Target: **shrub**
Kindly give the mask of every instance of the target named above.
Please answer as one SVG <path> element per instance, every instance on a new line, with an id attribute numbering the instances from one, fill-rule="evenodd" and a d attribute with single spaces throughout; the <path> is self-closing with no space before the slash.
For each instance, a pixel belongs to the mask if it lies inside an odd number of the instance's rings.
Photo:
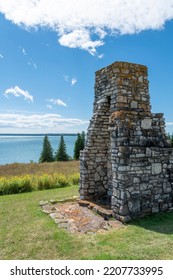
<path id="1" fill-rule="evenodd" d="M 69 177 L 62 174 L 54 174 L 52 175 L 46 174 L 38 176 L 34 175 L 16 176 L 8 178 L 2 177 L 0 177 L 0 195 L 16 194 L 20 193 L 29 192 L 37 190 L 51 189 L 56 188 L 60 188 L 69 186 L 71 184 L 78 184 L 79 182 L 79 173 L 75 173 L 77 174 L 70 175 Z"/>
<path id="2" fill-rule="evenodd" d="M 0 195 L 6 194 L 4 193 L 5 191 L 4 187 L 5 185 L 5 178 L 0 178 Z"/>
<path id="3" fill-rule="evenodd" d="M 36 189 L 37 188 L 38 190 L 51 189 L 53 188 L 53 183 L 52 176 L 47 174 L 44 175 L 40 176 L 37 177 Z"/>
<path id="4" fill-rule="evenodd" d="M 59 174 L 56 178 L 56 186 L 57 188 L 69 186 L 70 184 L 70 183 L 69 179 L 65 176 L 61 174 Z"/>
<path id="5" fill-rule="evenodd" d="M 22 176 L 19 180 L 19 188 L 21 193 L 26 192 L 30 192 L 34 190 L 33 179 L 33 177 L 28 175 L 24 175 L 26 176 Z"/>
<path id="6" fill-rule="evenodd" d="M 29 176 L 20 177 L 14 176 L 16 177 L 8 178 L 1 178 L 0 181 L 0 195 L 15 194 L 27 192 L 31 192 L 33 189 L 31 181 L 29 177 Z"/>
<path id="7" fill-rule="evenodd" d="M 78 173 L 71 175 L 69 179 L 71 183 L 75 185 L 78 184 L 79 184 L 80 174 Z"/>

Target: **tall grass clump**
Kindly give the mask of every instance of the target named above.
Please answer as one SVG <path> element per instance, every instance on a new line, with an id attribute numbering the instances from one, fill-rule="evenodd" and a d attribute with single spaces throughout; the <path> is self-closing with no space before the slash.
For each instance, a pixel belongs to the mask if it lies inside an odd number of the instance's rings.
<path id="1" fill-rule="evenodd" d="M 5 178 L 6 177 L 0 177 L 0 195 L 16 194 L 38 190 L 52 189 L 57 188 L 67 187 L 71 185 L 75 185 L 79 183 L 79 173 L 77 173 L 72 175 L 66 176 L 62 174 L 53 174 L 33 175 L 17 176 Z"/>
<path id="2" fill-rule="evenodd" d="M 21 176 L 28 175 L 28 174 L 32 175 L 57 174 L 62 174 L 66 176 L 72 175 L 76 173 L 79 173 L 79 161 L 72 161 L 60 162 L 56 161 L 56 162 L 33 163 L 18 163 L 12 164 L 0 165 L 0 177 L 6 177 Z"/>
<path id="3" fill-rule="evenodd" d="M 7 178 L 0 178 L 0 195 L 15 194 L 27 192 L 31 192 L 33 190 L 32 179 L 30 176 L 25 176 L 19 177 L 15 176 L 15 177 L 9 179 Z"/>
<path id="4" fill-rule="evenodd" d="M 79 184 L 79 181 L 80 177 L 79 173 L 74 173 L 76 174 L 72 174 L 69 179 L 70 179 L 70 182 L 75 185 Z"/>
<path id="5" fill-rule="evenodd" d="M 35 180 L 36 189 L 41 190 L 54 188 L 53 179 L 51 175 L 45 174 L 41 176 L 37 176 L 36 175 Z"/>

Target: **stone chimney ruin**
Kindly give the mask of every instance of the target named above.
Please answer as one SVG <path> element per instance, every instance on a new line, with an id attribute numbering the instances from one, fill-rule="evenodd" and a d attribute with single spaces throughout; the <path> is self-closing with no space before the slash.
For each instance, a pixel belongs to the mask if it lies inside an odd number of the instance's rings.
<path id="1" fill-rule="evenodd" d="M 153 213 L 157 213 L 161 211 L 167 211 L 173 207 L 173 151 L 166 139 L 165 126 L 164 118 L 162 113 L 151 113 L 148 76 L 147 67 L 142 65 L 124 62 L 117 62 L 96 72 L 95 89 L 95 94 L 93 115 L 88 128 L 86 145 L 80 156 L 80 198 L 93 201 L 103 201 L 112 209 L 114 217 L 123 222 L 127 222 L 134 218 L 141 217 Z"/>

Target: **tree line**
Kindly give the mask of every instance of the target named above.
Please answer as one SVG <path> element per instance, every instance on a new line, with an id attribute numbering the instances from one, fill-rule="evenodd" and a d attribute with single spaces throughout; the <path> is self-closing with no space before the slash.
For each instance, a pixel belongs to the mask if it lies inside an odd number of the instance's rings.
<path id="1" fill-rule="evenodd" d="M 43 145 L 39 160 L 39 163 L 47 162 L 60 161 L 68 161 L 72 159 L 67 153 L 66 148 L 66 146 L 63 135 L 61 135 L 60 140 L 57 151 L 56 151 L 54 155 L 53 149 L 49 140 L 48 135 L 45 135 L 44 139 L 43 140 Z M 74 145 L 74 153 L 73 158 L 74 160 L 78 160 L 80 155 L 80 151 L 84 149 L 85 141 L 85 132 L 81 132 L 83 133 L 78 133 L 77 138 Z"/>
<path id="2" fill-rule="evenodd" d="M 173 146 L 173 132 L 172 134 L 168 133 L 167 136 L 167 138 L 171 146 L 172 148 Z"/>

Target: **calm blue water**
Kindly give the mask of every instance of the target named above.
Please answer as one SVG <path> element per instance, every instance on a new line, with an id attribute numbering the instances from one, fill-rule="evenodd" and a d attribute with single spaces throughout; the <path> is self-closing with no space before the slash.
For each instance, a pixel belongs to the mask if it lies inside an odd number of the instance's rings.
<path id="1" fill-rule="evenodd" d="M 0 165 L 17 162 L 22 163 L 29 163 L 31 160 L 35 162 L 38 162 L 42 149 L 43 141 L 44 136 L 22 136 L 12 135 L 4 136 L 0 135 Z M 76 140 L 77 136 L 64 136 L 64 140 L 66 145 L 68 155 L 72 157 L 73 157 L 74 144 Z M 57 149 L 59 144 L 60 138 L 60 136 L 54 136 L 50 135 L 52 136 L 48 136 L 52 147 L 54 151 L 54 153 Z"/>

